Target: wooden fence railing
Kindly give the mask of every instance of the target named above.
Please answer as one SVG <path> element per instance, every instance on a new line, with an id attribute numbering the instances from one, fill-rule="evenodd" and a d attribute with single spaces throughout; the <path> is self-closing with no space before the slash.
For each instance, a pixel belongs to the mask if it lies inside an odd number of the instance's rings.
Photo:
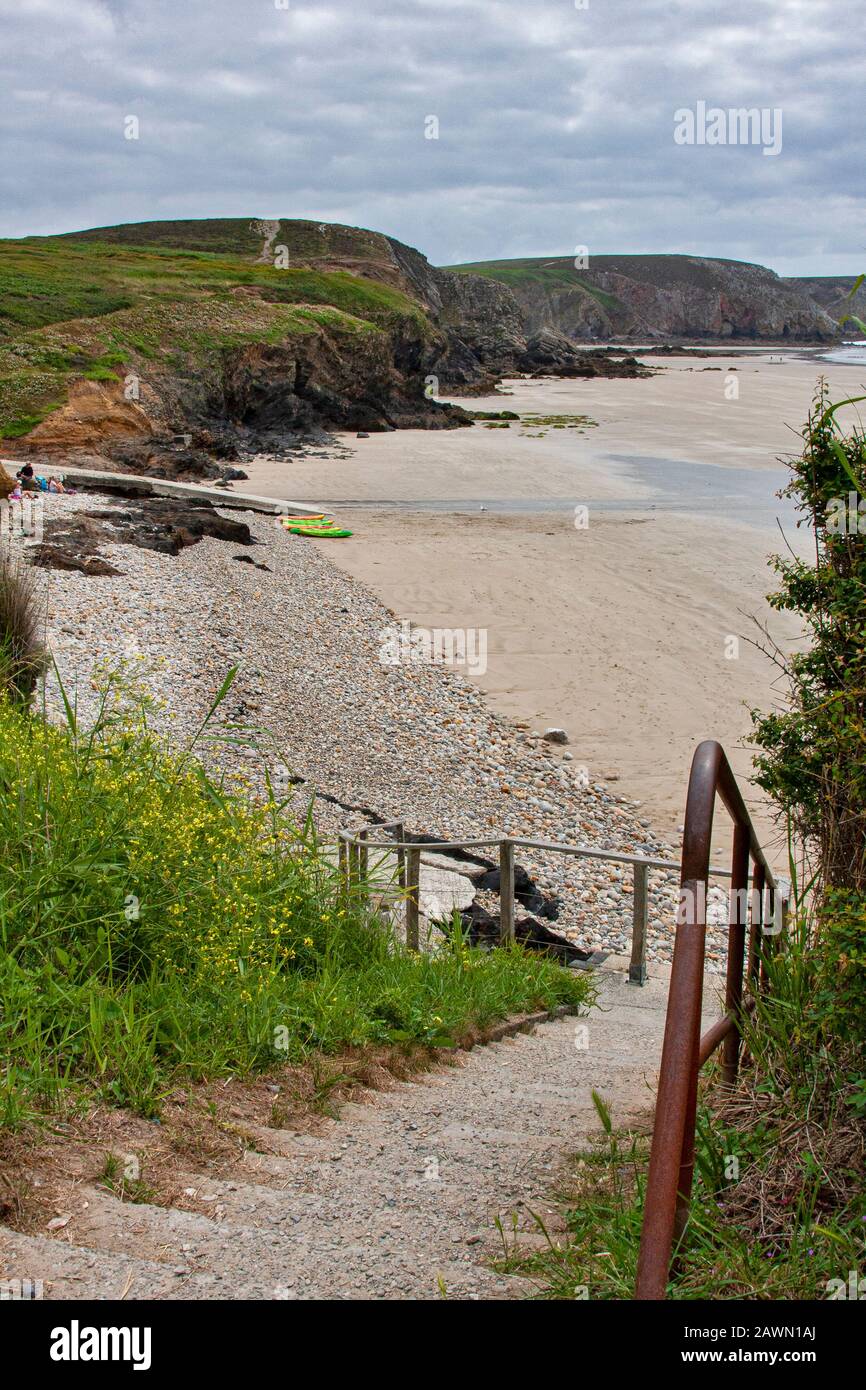
<path id="1" fill-rule="evenodd" d="M 422 853 L 446 854 L 454 850 L 494 850 L 498 857 L 500 873 L 500 941 L 514 940 L 515 906 L 515 851 L 521 849 L 633 866 L 632 942 L 628 977 L 631 982 L 642 985 L 647 981 L 646 951 L 649 908 L 649 876 L 652 870 L 678 870 L 678 862 L 638 855 L 517 837 L 508 837 L 456 840 L 431 843 L 404 839 L 404 822 L 392 822 L 383 825 L 339 832 L 340 863 L 347 881 L 356 886 L 367 882 L 370 850 L 396 855 L 398 883 L 406 906 L 406 942 L 410 949 L 419 949 L 420 870 Z M 722 868 L 709 868 L 710 877 L 730 878 L 732 871 Z M 374 830 L 383 834 L 393 833 L 393 838 L 371 839 Z"/>

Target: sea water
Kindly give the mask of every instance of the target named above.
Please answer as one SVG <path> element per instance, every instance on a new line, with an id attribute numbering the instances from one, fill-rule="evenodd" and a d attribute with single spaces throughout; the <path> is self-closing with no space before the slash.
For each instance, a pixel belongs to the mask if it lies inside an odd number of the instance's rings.
<path id="1" fill-rule="evenodd" d="M 866 366 L 866 342 L 844 343 L 839 347 L 825 353 L 820 354 L 820 360 L 854 366 Z"/>

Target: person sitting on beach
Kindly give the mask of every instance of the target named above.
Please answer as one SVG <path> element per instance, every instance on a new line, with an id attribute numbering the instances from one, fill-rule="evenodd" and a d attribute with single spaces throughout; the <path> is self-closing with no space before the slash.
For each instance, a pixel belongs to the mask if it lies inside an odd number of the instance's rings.
<path id="1" fill-rule="evenodd" d="M 16 476 L 20 482 L 22 490 L 33 492 L 38 491 L 38 485 L 35 478 L 32 465 L 27 461 L 17 473 Z"/>

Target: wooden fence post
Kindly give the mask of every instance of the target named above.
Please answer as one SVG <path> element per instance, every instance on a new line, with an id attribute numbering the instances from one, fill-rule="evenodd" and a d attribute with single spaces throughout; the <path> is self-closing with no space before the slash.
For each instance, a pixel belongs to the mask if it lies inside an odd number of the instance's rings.
<path id="1" fill-rule="evenodd" d="M 419 951 L 420 861 L 421 849 L 413 847 L 406 852 L 406 943 L 408 950 Z"/>
<path id="2" fill-rule="evenodd" d="M 506 838 L 500 844 L 500 929 L 499 938 L 501 946 L 514 941 L 515 937 L 514 892 L 514 843 Z"/>
<path id="3" fill-rule="evenodd" d="M 398 882 L 401 889 L 405 889 L 406 885 L 406 852 L 402 846 L 397 850 Z M 399 842 L 403 842 L 405 839 L 404 823 L 400 822 L 394 826 L 395 839 Z"/>
<path id="4" fill-rule="evenodd" d="M 358 861 L 359 875 L 362 881 L 366 882 L 368 876 L 369 856 L 369 852 L 366 843 L 369 837 L 369 827 L 364 827 L 358 833 L 357 837 L 360 842 L 359 847 L 359 856 Z"/>
<path id="5" fill-rule="evenodd" d="M 357 889 L 360 881 L 360 851 L 356 840 L 352 839 L 347 844 L 349 870 L 348 875 L 350 891 L 354 893 Z"/>
<path id="6" fill-rule="evenodd" d="M 341 878 L 341 888 L 344 901 L 348 903 L 351 890 L 349 852 L 348 844 L 341 834 L 338 840 L 338 867 Z"/>
<path id="7" fill-rule="evenodd" d="M 640 985 L 645 984 L 647 979 L 646 950 L 648 915 L 648 865 L 635 863 L 633 867 L 633 926 L 631 958 L 628 973 L 629 982 Z"/>

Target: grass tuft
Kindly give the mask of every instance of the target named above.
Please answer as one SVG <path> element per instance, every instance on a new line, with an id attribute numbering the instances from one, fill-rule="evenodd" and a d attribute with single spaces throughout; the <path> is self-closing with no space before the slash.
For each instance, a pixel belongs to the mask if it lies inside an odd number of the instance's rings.
<path id="1" fill-rule="evenodd" d="M 22 564 L 14 562 L 7 554 L 0 552 L 0 691 L 20 707 L 26 707 L 32 699 L 38 679 L 44 670 L 47 659 L 40 637 L 40 624 L 32 576 Z"/>

